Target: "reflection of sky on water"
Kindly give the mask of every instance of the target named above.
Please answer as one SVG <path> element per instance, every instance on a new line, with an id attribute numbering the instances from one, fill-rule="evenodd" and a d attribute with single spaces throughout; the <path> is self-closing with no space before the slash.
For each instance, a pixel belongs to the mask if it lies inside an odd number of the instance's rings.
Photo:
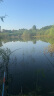
<path id="1" fill-rule="evenodd" d="M 48 45 L 50 45 L 49 43 L 43 42 L 39 40 L 39 41 L 36 42 L 36 44 L 34 44 L 30 41 L 26 42 L 21 42 L 19 41 L 15 42 L 11 41 L 13 42 L 3 43 L 2 49 L 3 48 L 8 48 L 12 51 L 13 51 L 16 50 L 14 53 L 11 54 L 10 59 L 11 61 L 9 67 L 9 73 L 12 74 L 13 78 L 13 80 L 10 87 L 10 92 L 12 92 L 13 94 L 18 93 L 19 93 L 21 86 L 23 87 L 23 92 L 27 93 L 26 92 L 28 91 L 29 93 L 32 89 L 33 92 L 35 90 L 35 86 L 37 77 L 36 74 L 37 76 L 37 70 L 39 70 L 39 85 L 43 87 L 43 89 L 47 87 L 49 88 L 49 83 L 52 88 L 54 85 L 52 86 L 51 86 L 52 84 L 54 79 L 53 75 L 54 70 L 53 65 L 50 64 L 50 63 L 46 58 L 44 54 L 44 49 L 48 47 Z M 47 57 L 49 58 L 52 63 L 53 63 L 53 57 L 51 57 L 51 55 L 49 53 L 46 53 Z M 45 78 L 44 80 L 42 74 L 41 76 L 41 71 L 44 71 L 45 77 Z M 11 90 L 12 87 L 13 91 L 13 93 Z M 53 79 L 51 82 L 51 78 L 52 78 Z M 15 49 L 19 49 L 20 50 L 17 50 Z M 18 48 L 22 48 L 20 49 Z M 47 50 L 45 51 L 47 52 Z M 50 74 L 51 76 L 50 78 Z"/>

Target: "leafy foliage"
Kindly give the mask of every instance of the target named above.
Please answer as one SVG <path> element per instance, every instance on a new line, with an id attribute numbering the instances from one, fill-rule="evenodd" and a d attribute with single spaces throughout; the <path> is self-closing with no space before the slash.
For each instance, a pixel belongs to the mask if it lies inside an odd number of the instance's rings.
<path id="1" fill-rule="evenodd" d="M 33 27 L 30 29 L 29 30 L 25 29 L 14 30 L 10 31 L 12 30 L 3 30 L 2 34 L 0 31 L 0 38 L 6 37 L 9 36 L 14 36 L 23 37 L 21 36 L 26 37 L 31 37 L 36 36 L 34 37 L 39 36 L 43 36 L 54 37 L 54 25 L 46 26 L 40 29 L 36 29 L 36 26 L 34 24 Z"/>
<path id="2" fill-rule="evenodd" d="M 36 30 L 36 26 L 34 24 L 32 28 L 34 30 Z"/>

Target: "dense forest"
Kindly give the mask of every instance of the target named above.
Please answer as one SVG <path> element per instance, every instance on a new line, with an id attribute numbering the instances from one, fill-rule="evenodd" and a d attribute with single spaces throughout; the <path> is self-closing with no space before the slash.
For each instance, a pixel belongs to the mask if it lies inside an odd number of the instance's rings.
<path id="1" fill-rule="evenodd" d="M 29 29 L 25 29 L 13 30 L 4 30 L 1 32 L 0 33 L 0 38 L 2 38 L 2 36 L 8 36 L 6 35 L 11 36 L 15 36 L 22 37 L 20 36 L 25 37 L 36 37 L 41 36 L 54 37 L 54 25 L 47 26 L 40 28 L 42 29 L 37 29 L 35 25 L 34 24 L 32 28 L 28 30 Z"/>

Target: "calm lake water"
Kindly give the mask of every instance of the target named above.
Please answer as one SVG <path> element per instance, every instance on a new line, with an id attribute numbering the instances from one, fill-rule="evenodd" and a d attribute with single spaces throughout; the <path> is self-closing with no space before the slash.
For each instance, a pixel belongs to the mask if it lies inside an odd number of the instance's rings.
<path id="1" fill-rule="evenodd" d="M 8 86 L 8 90 L 9 94 L 18 94 L 22 91 L 23 94 L 26 94 L 37 92 L 37 94 L 45 96 L 49 96 L 47 95 L 53 93 L 54 95 L 54 53 L 53 49 L 51 53 L 49 49 L 49 48 L 52 44 L 51 45 L 49 41 L 48 43 L 45 39 L 44 41 L 42 40 L 36 40 L 34 44 L 34 42 L 30 40 L 31 41 L 19 41 L 15 40 L 17 41 L 9 41 L 4 43 L 4 41 L 2 41 L 2 45 L 1 48 L 9 48 L 13 53 L 11 54 L 9 63 L 8 68 L 9 77 L 7 77 L 12 79 L 10 80 L 9 81 Z"/>

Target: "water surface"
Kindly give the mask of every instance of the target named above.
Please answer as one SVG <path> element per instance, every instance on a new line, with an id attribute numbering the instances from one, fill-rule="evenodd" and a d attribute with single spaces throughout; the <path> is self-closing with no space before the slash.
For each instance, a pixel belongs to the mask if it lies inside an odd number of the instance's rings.
<path id="1" fill-rule="evenodd" d="M 2 45 L 1 48 L 9 48 L 13 53 L 11 54 L 9 63 L 8 68 L 9 77 L 8 78 L 12 77 L 10 78 L 12 78 L 8 85 L 8 90 L 9 94 L 18 94 L 22 91 L 23 94 L 28 94 L 34 92 L 38 92 L 36 93 L 42 95 L 44 94 L 46 96 L 48 94 L 50 94 L 50 92 L 54 92 L 54 51 L 51 52 L 49 49 L 49 46 L 53 45 L 49 42 L 43 39 L 44 40 L 39 39 L 38 41 L 37 39 L 32 41 L 31 40 L 27 41 L 18 41 L 20 40 L 12 41 L 14 40 L 6 42 L 2 41 Z M 14 51 L 15 50 L 17 51 Z"/>

